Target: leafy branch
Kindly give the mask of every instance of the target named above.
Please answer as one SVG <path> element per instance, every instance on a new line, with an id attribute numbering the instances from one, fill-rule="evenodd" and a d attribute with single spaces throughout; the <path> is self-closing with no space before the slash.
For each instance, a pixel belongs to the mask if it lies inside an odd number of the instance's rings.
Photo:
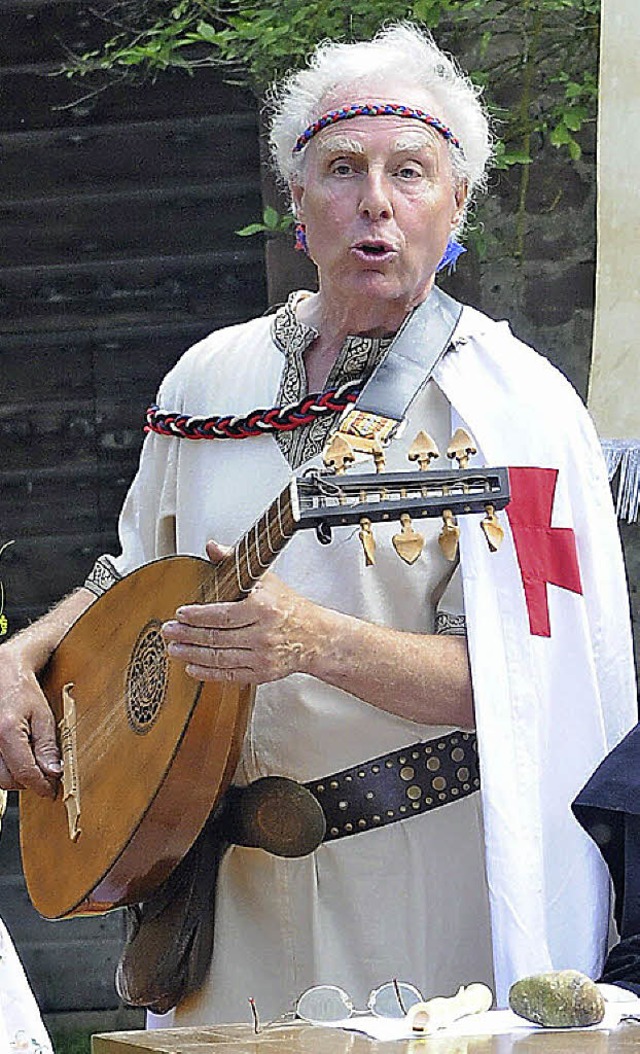
<path id="1" fill-rule="evenodd" d="M 518 174 L 515 259 L 523 259 L 527 201 L 535 164 L 540 161 L 545 143 L 558 150 L 570 165 L 580 161 L 582 132 L 596 119 L 600 0 L 351 0 L 346 10 L 332 0 L 138 0 L 113 0 L 98 15 L 111 33 L 101 48 L 73 57 L 65 71 L 68 76 L 122 78 L 137 81 L 157 78 L 165 69 L 176 68 L 192 73 L 205 66 L 220 68 L 226 80 L 248 86 L 261 101 L 268 87 L 290 70 L 302 67 L 318 41 L 329 38 L 338 41 L 369 39 L 383 24 L 408 18 L 435 32 L 440 44 L 461 58 L 475 83 L 482 88 L 488 108 L 496 117 L 501 136 L 494 155 L 497 167 Z M 289 219 L 265 212 L 261 222 L 243 229 L 242 234 L 280 232 L 288 227 Z"/>
<path id="2" fill-rule="evenodd" d="M 281 214 L 273 207 L 267 204 L 263 211 L 263 221 L 252 223 L 236 231 L 238 235 L 243 237 L 250 236 L 260 233 L 270 235 L 289 232 L 295 222 L 294 217 L 290 214 Z"/>

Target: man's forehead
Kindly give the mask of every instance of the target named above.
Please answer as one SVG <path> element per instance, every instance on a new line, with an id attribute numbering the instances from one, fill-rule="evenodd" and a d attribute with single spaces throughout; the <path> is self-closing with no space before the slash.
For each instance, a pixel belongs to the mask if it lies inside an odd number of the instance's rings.
<path id="1" fill-rule="evenodd" d="M 398 128 L 389 127 L 386 132 L 380 127 L 384 123 L 392 124 L 387 118 L 367 117 L 362 120 L 376 124 L 376 146 L 382 141 L 391 152 L 401 152 L 407 150 L 419 150 L 424 148 L 438 146 L 438 137 L 434 130 L 417 122 L 410 128 L 406 127 Z M 360 129 L 351 129 L 347 131 L 338 127 L 325 129 L 317 138 L 315 146 L 319 154 L 333 153 L 337 150 L 348 153 L 365 154 L 372 138 L 365 125 Z M 403 124 L 407 125 L 407 120 L 403 118 Z"/>

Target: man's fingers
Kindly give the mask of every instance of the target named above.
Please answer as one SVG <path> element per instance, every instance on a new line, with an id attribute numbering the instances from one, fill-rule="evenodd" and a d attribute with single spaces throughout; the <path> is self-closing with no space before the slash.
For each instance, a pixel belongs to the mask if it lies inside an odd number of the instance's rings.
<path id="1" fill-rule="evenodd" d="M 42 797 L 55 798 L 57 793 L 57 786 L 58 780 L 52 776 L 47 776 L 36 763 L 28 742 L 22 746 L 15 749 L 10 756 L 5 755 L 0 761 L 0 786 L 8 790 L 33 790 Z"/>
<path id="2" fill-rule="evenodd" d="M 55 721 L 52 711 L 48 708 L 38 708 L 32 719 L 33 747 L 35 758 L 39 768 L 46 777 L 56 779 L 62 775 L 62 766 L 56 738 Z"/>
<path id="3" fill-rule="evenodd" d="M 237 603 L 221 603 L 201 605 L 183 605 L 176 611 L 176 620 L 164 624 L 163 631 L 171 629 L 166 635 L 170 636 L 179 632 L 177 626 L 181 628 L 185 626 L 224 630 L 229 629 L 241 629 L 253 625 L 256 620 L 255 615 L 249 615 L 242 601 Z"/>
<path id="4" fill-rule="evenodd" d="M 168 650 L 170 656 L 183 662 L 208 668 L 226 669 L 249 668 L 248 662 L 251 652 L 247 649 L 229 648 L 201 647 L 194 645 L 179 643 L 171 643 Z"/>
<path id="5" fill-rule="evenodd" d="M 17 785 L 2 758 L 0 756 L 0 788 L 4 790 L 16 790 L 23 789 Z"/>
<path id="6" fill-rule="evenodd" d="M 231 547 L 222 545 L 213 540 L 209 540 L 206 545 L 206 551 L 208 557 L 212 563 L 219 563 L 227 555 L 231 552 Z"/>
<path id="7" fill-rule="evenodd" d="M 14 706 L 2 713 L 0 721 L 0 757 L 2 762 L 0 773 L 0 785 L 7 789 L 30 789 L 45 797 L 55 797 L 61 768 L 55 733 L 55 719 L 46 701 L 41 694 L 32 707 L 24 705 L 20 716 L 15 716 L 18 708 L 14 699 Z M 27 684 L 22 687 L 26 697 L 30 693 L 31 686 Z"/>
<path id="8" fill-rule="evenodd" d="M 163 634 L 165 639 L 170 645 L 174 643 L 206 648 L 217 648 L 221 649 L 250 647 L 242 630 L 249 628 L 245 626 L 221 629 L 206 626 L 198 627 L 176 621 L 167 623 L 163 627 Z M 170 649 L 170 655 L 174 653 Z"/>
<path id="9" fill-rule="evenodd" d="M 245 668 L 228 669 L 224 669 L 217 667 L 200 666 L 196 664 L 189 664 L 185 666 L 185 673 L 196 680 L 206 682 L 213 681 L 236 682 L 243 684 L 249 684 L 254 683 L 253 676 L 253 671 Z"/>

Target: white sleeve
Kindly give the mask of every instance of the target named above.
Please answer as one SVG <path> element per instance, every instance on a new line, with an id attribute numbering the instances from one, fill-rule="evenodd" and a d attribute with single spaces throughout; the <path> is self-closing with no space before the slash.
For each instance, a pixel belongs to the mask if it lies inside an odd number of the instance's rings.
<path id="1" fill-rule="evenodd" d="M 462 577 L 459 562 L 447 584 L 445 589 L 436 606 L 435 625 L 434 630 L 435 634 L 444 634 L 460 636 L 466 636 L 466 624 L 464 610 L 464 602 L 462 584 Z"/>

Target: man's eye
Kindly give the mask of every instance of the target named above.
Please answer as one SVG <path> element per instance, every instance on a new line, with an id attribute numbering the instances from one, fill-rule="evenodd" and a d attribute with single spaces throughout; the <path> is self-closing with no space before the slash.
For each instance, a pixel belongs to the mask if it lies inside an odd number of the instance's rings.
<path id="1" fill-rule="evenodd" d="M 418 166 L 410 165 L 404 165 L 398 170 L 398 174 L 401 178 L 406 179 L 419 178 L 421 174 L 421 171 Z"/>
<path id="2" fill-rule="evenodd" d="M 332 162 L 331 169 L 332 173 L 340 176 L 345 175 L 349 175 L 353 170 L 352 165 L 348 162 L 343 160 Z"/>

